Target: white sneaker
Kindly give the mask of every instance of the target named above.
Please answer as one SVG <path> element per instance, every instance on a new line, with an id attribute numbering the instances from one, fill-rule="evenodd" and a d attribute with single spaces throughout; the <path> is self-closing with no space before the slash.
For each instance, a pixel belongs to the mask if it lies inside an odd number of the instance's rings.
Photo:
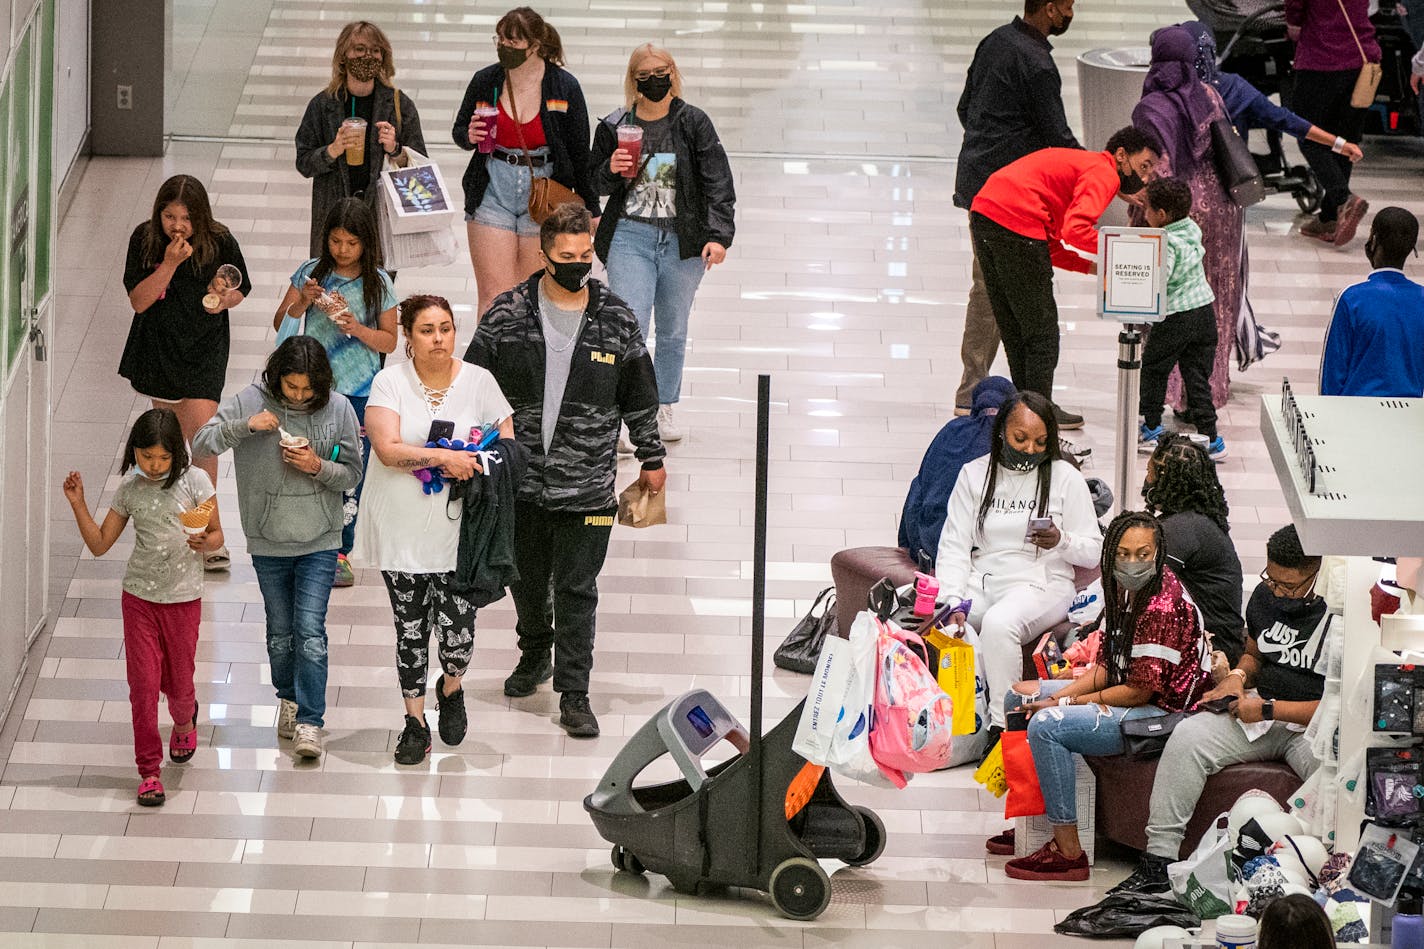
<path id="1" fill-rule="evenodd" d="M 276 728 L 278 739 L 292 740 L 295 735 L 298 707 L 294 701 L 279 699 L 279 705 Z"/>
<path id="2" fill-rule="evenodd" d="M 680 441 L 684 436 L 683 430 L 677 424 L 673 416 L 673 406 L 669 404 L 662 404 L 658 410 L 657 417 L 660 439 L 664 442 L 673 442 Z"/>
<path id="3" fill-rule="evenodd" d="M 319 759 L 323 753 L 320 730 L 317 726 L 309 724 L 296 724 L 295 729 L 294 751 L 297 756 L 308 759 Z"/>

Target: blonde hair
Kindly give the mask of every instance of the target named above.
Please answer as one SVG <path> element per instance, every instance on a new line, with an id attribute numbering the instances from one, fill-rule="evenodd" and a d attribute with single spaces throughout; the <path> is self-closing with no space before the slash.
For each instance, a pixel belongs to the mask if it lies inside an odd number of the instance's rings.
<path id="1" fill-rule="evenodd" d="M 682 93 L 682 76 L 672 55 L 666 50 L 651 43 L 645 43 L 634 50 L 630 57 L 624 80 L 625 106 L 631 110 L 639 97 L 634 76 L 637 65 L 644 56 L 650 55 L 664 60 L 671 69 L 671 87 L 670 96 L 680 98 Z"/>
<path id="2" fill-rule="evenodd" d="M 392 46 L 383 31 L 370 21 L 356 21 L 345 25 L 338 37 L 332 59 L 332 77 L 325 91 L 334 98 L 345 85 L 347 77 L 346 62 L 349 51 L 359 37 L 366 37 L 380 49 L 382 60 L 381 73 L 376 77 L 383 85 L 392 86 L 391 79 L 396 74 Z"/>

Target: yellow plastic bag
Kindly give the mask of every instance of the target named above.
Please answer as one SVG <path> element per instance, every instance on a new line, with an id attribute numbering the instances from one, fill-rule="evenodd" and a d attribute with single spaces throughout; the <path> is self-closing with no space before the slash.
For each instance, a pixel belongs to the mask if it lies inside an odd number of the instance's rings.
<path id="1" fill-rule="evenodd" d="M 952 736 L 974 735 L 978 729 L 976 710 L 976 659 L 974 647 L 967 641 L 936 629 L 925 637 L 938 686 L 950 697 L 952 704 Z"/>
<path id="2" fill-rule="evenodd" d="M 988 756 L 973 775 L 973 780 L 981 785 L 996 797 L 1002 797 L 1007 793 L 1008 787 L 1004 766 L 1001 744 L 996 743 Z"/>

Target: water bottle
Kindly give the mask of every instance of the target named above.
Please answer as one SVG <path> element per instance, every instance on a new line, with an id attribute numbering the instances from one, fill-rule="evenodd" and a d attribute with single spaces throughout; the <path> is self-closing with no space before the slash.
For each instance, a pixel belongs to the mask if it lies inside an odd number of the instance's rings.
<path id="1" fill-rule="evenodd" d="M 1393 918 L 1391 928 L 1391 949 L 1424 949 L 1424 916 L 1421 916 L 1421 896 L 1409 894 L 1400 896 L 1397 911 Z"/>
<path id="2" fill-rule="evenodd" d="M 935 603 L 939 590 L 939 583 L 936 577 L 922 573 L 916 572 L 915 589 L 916 596 L 912 613 L 917 617 L 928 618 L 935 612 Z"/>

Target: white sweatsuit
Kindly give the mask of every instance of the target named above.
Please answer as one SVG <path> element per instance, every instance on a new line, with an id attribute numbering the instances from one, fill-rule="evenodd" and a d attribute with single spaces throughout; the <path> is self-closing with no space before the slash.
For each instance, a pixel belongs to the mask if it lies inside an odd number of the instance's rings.
<path id="1" fill-rule="evenodd" d="M 1075 592 L 1074 567 L 1094 567 L 1100 562 L 1102 538 L 1087 482 L 1068 461 L 1053 463 L 1047 511 L 1038 513 L 1038 471 L 1016 472 L 1000 465 L 994 496 L 981 533 L 976 526 L 990 461 L 988 454 L 963 466 L 949 499 L 947 517 L 938 548 L 936 567 L 942 598 L 972 598 L 969 622 L 979 633 L 983 654 L 992 724 L 1004 726 L 1003 696 L 1022 675 L 1022 645 L 1064 619 Z M 1029 518 L 1050 516 L 1062 536 L 1056 548 L 1044 551 L 1027 541 Z"/>

